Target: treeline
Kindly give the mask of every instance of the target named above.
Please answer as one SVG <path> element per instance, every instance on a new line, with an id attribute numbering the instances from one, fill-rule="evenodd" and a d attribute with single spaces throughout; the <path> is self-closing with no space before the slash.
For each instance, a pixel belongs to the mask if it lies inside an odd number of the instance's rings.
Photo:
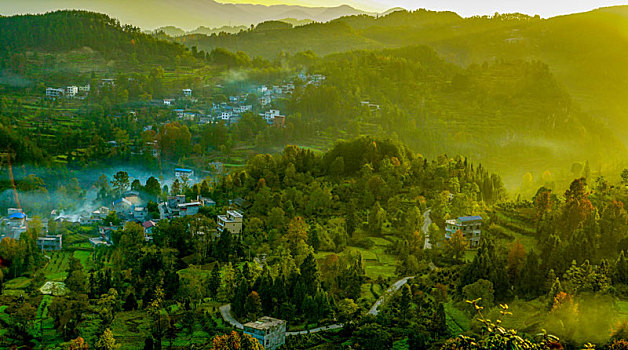
<path id="1" fill-rule="evenodd" d="M 0 18 L 0 35 L 4 38 L 0 47 L 0 57 L 4 66 L 19 64 L 19 56 L 30 50 L 49 52 L 63 52 L 82 48 L 87 46 L 99 52 L 104 56 L 110 59 L 121 59 L 137 62 L 169 63 L 176 56 L 184 56 L 188 54 L 183 46 L 158 39 L 143 33 L 138 28 L 127 25 L 122 25 L 116 20 L 105 15 L 84 11 L 57 11 L 39 15 L 22 15 Z"/>

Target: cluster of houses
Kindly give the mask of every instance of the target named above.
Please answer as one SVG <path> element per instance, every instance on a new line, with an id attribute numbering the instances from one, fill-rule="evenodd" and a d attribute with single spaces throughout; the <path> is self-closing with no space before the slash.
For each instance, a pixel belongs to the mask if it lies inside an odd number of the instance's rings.
<path id="1" fill-rule="evenodd" d="M 9 208 L 7 212 L 7 217 L 0 220 L 0 241 L 6 237 L 19 240 L 22 234 L 28 230 L 29 222 L 33 219 L 29 219 L 22 209 L 18 208 Z M 37 239 L 37 245 L 40 249 L 49 250 L 58 250 L 62 249 L 62 235 L 49 235 L 48 232 L 47 222 L 42 222 L 41 232 L 39 232 L 39 236 Z"/>
<path id="2" fill-rule="evenodd" d="M 219 103 L 212 103 L 210 110 L 205 112 L 189 110 L 178 108 L 174 109 L 173 112 L 179 120 L 195 121 L 199 124 L 205 124 L 221 122 L 228 126 L 235 124 L 240 121 L 243 114 L 247 112 L 255 112 L 265 119 L 268 124 L 273 126 L 280 127 L 285 126 L 285 116 L 281 115 L 278 110 L 272 109 L 267 110 L 276 99 L 285 97 L 290 95 L 294 92 L 295 86 L 294 81 L 290 81 L 281 85 L 266 86 L 266 85 L 256 85 L 247 90 L 239 94 L 229 96 L 228 101 Z M 310 84 L 319 85 L 325 80 L 325 76 L 320 74 L 308 75 L 302 72 L 298 77 L 308 85 Z M 192 97 L 193 93 L 192 89 L 182 89 L 182 98 L 188 100 Z M 174 98 L 167 98 L 162 100 L 164 106 L 169 107 L 174 106 L 177 100 Z M 250 95 L 256 96 L 259 103 L 260 109 L 255 108 L 250 102 Z"/>
<path id="3" fill-rule="evenodd" d="M 56 88 L 50 87 L 46 88 L 46 98 L 51 99 L 57 99 L 63 97 L 69 98 L 82 97 L 87 94 L 90 90 L 90 84 L 87 84 L 83 86 L 68 86 L 64 88 Z"/>

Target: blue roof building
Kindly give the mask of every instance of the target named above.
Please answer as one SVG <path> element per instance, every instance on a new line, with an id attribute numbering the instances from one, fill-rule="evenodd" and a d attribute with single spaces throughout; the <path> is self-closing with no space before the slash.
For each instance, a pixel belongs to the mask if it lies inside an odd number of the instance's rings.
<path id="1" fill-rule="evenodd" d="M 465 216 L 463 217 L 459 217 L 455 219 L 451 219 L 446 221 L 445 238 L 448 239 L 457 231 L 461 231 L 463 235 L 469 242 L 471 248 L 474 248 L 478 246 L 481 235 L 482 216 Z"/>

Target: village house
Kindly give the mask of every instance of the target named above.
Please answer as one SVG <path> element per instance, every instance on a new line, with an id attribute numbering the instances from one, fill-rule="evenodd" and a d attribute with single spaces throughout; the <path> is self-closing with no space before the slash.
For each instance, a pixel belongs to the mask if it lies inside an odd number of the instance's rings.
<path id="1" fill-rule="evenodd" d="M 217 228 L 220 234 L 226 230 L 233 234 L 239 234 L 242 232 L 243 220 L 243 215 L 235 210 L 228 210 L 226 215 L 217 215 Z"/>
<path id="2" fill-rule="evenodd" d="M 89 83 L 83 86 L 79 86 L 79 88 L 78 86 L 79 92 L 83 92 L 85 93 L 90 92 L 91 87 Z"/>
<path id="3" fill-rule="evenodd" d="M 265 112 L 263 116 L 267 123 L 272 125 L 275 117 L 280 115 L 280 112 L 281 111 L 272 109 L 267 112 Z"/>
<path id="4" fill-rule="evenodd" d="M 233 114 L 231 111 L 226 111 L 221 113 L 220 118 L 221 119 L 224 121 L 229 121 Z"/>
<path id="5" fill-rule="evenodd" d="M 73 97 L 77 95 L 79 91 L 79 88 L 76 86 L 67 86 L 65 92 L 67 97 Z"/>
<path id="6" fill-rule="evenodd" d="M 0 239 L 7 237 L 19 240 L 22 233 L 26 232 L 28 226 L 27 221 L 27 215 L 23 213 L 22 209 L 12 208 L 8 208 L 8 216 L 2 222 L 2 229 L 0 232 Z"/>
<path id="7" fill-rule="evenodd" d="M 190 216 L 198 214 L 200 207 L 202 207 L 203 206 L 201 202 L 196 201 L 194 202 L 185 203 L 179 204 L 177 205 L 178 213 L 180 217 L 186 216 Z"/>
<path id="8" fill-rule="evenodd" d="M 259 98 L 259 102 L 262 107 L 269 105 L 271 102 L 271 98 L 267 96 L 264 96 Z"/>
<path id="9" fill-rule="evenodd" d="M 285 127 L 285 123 L 286 117 L 282 115 L 279 115 L 274 117 L 272 125 L 275 127 Z"/>
<path id="10" fill-rule="evenodd" d="M 150 220 L 142 223 L 142 226 L 144 230 L 145 235 L 152 235 L 153 231 L 153 229 L 156 225 L 156 223 L 154 221 Z"/>
<path id="11" fill-rule="evenodd" d="M 175 168 L 174 173 L 175 177 L 179 179 L 185 177 L 188 179 L 195 175 L 194 174 L 193 170 L 184 168 Z"/>
<path id="12" fill-rule="evenodd" d="M 61 250 L 62 248 L 62 236 L 63 235 L 60 234 L 56 235 L 51 235 L 41 236 L 37 238 L 37 245 L 39 249 L 44 250 Z"/>
<path id="13" fill-rule="evenodd" d="M 173 104 L 174 104 L 175 99 L 163 99 L 163 103 L 165 106 L 169 106 Z"/>
<path id="14" fill-rule="evenodd" d="M 65 90 L 60 88 L 55 88 L 50 87 L 46 88 L 46 97 L 48 98 L 55 99 L 65 95 Z"/>
<path id="15" fill-rule="evenodd" d="M 133 220 L 141 222 L 145 221 L 148 215 L 148 212 L 146 208 L 141 206 L 136 206 L 134 207 L 133 216 Z"/>
<path id="16" fill-rule="evenodd" d="M 190 88 L 186 89 L 183 89 L 182 92 L 184 97 L 191 97 L 192 95 L 192 89 L 188 89 Z"/>
<path id="17" fill-rule="evenodd" d="M 469 243 L 471 248 L 478 247 L 481 235 L 482 216 L 465 216 L 463 217 L 459 217 L 455 219 L 451 219 L 446 221 L 445 236 L 446 239 L 450 239 L 453 234 L 459 230 L 461 231 L 463 235 Z"/>
<path id="18" fill-rule="evenodd" d="M 103 78 L 105 79 L 101 79 L 101 86 L 115 86 L 115 80 L 110 78 Z"/>
<path id="19" fill-rule="evenodd" d="M 243 333 L 249 335 L 259 341 L 259 342 L 265 349 L 272 350 L 279 348 L 285 344 L 286 325 L 286 321 L 264 316 L 256 321 L 250 322 L 243 325 Z"/>

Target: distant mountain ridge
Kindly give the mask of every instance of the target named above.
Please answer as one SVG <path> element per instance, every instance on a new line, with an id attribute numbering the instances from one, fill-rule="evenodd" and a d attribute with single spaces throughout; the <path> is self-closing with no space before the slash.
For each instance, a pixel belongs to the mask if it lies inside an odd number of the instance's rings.
<path id="1" fill-rule="evenodd" d="M 271 20 L 278 20 L 292 17 L 296 20 L 311 20 L 319 22 L 326 22 L 344 16 L 367 14 L 376 15 L 345 5 L 334 7 L 310 7 L 294 5 L 281 5 L 225 4 L 210 0 L 111 0 L 99 2 L 88 2 L 81 0 L 66 0 L 61 3 L 44 0 L 32 0 L 27 2 L 17 2 L 3 5 L 0 14 L 9 15 L 24 13 L 41 13 L 61 9 L 78 9 L 103 13 L 118 19 L 123 23 L 131 24 L 146 30 L 151 30 L 165 26 L 172 26 L 180 28 L 186 31 L 190 31 L 201 26 L 212 27 L 249 25 Z"/>
<path id="2" fill-rule="evenodd" d="M 320 56 L 352 50 L 394 48 L 416 45 L 429 45 L 450 62 L 464 67 L 469 65 L 502 60 L 537 60 L 547 63 L 550 69 L 583 109 L 608 125 L 613 133 L 628 146 L 628 70 L 624 60 L 628 55 L 628 6 L 617 6 L 545 19 L 517 14 L 464 18 L 453 12 L 440 12 L 423 10 L 411 11 L 395 11 L 385 16 L 347 16 L 322 24 L 313 24 L 266 34 L 253 31 L 218 37 L 183 37 L 176 41 L 207 51 L 219 47 L 234 51 L 241 50 L 252 56 L 275 57 L 281 52 L 293 54 L 310 49 Z"/>
<path id="3" fill-rule="evenodd" d="M 190 31 L 184 31 L 183 29 L 173 26 L 164 26 L 151 31 L 144 31 L 148 34 L 156 34 L 161 32 L 173 38 L 188 35 L 200 34 L 209 36 L 213 34 L 224 33 L 235 34 L 243 30 L 249 29 L 250 27 L 241 25 L 239 26 L 224 26 L 213 28 L 202 26 Z M 294 27 L 301 26 L 313 23 L 314 21 L 310 19 L 283 18 L 276 21 L 287 23 Z"/>

